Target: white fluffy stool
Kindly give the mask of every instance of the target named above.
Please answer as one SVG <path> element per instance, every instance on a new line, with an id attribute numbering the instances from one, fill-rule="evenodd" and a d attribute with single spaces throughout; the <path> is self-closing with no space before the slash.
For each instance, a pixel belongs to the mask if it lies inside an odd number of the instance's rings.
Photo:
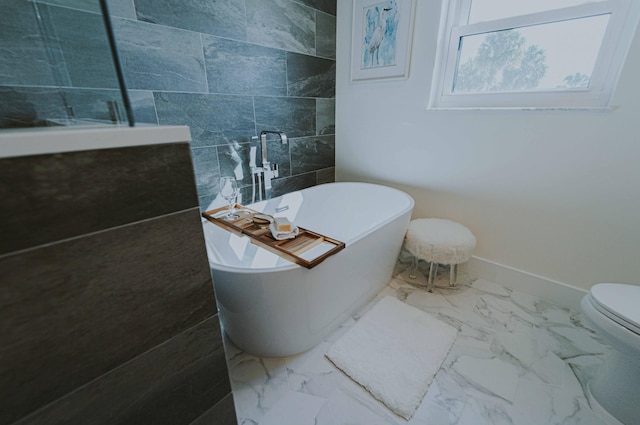
<path id="1" fill-rule="evenodd" d="M 415 257 L 431 263 L 427 284 L 428 291 L 432 292 L 438 264 L 450 265 L 450 276 L 449 285 L 454 286 L 457 279 L 457 265 L 468 261 L 476 244 L 476 239 L 470 230 L 461 224 L 450 220 L 433 218 L 413 219 L 409 225 L 404 242 L 405 249 Z"/>

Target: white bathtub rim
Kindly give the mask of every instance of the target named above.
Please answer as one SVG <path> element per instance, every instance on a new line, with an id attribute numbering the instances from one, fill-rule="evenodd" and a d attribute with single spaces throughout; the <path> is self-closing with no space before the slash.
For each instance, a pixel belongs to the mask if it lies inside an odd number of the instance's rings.
<path id="1" fill-rule="evenodd" d="M 368 235 L 372 233 L 406 213 L 413 210 L 415 203 L 414 199 L 410 195 L 403 191 L 393 187 L 374 183 L 356 182 L 332 182 L 318 185 L 305 189 L 300 190 L 300 192 L 322 186 L 333 185 L 348 185 L 381 187 L 398 193 L 404 196 L 409 201 L 407 206 L 403 209 L 388 217 L 375 226 L 360 234 L 356 237 L 349 240 L 341 241 L 345 243 L 345 249 L 363 239 Z M 298 268 L 303 266 L 294 263 L 290 263 L 268 267 L 260 268 L 251 268 L 230 266 L 217 263 L 209 257 L 209 264 L 212 269 L 226 272 L 259 273 L 280 272 Z M 203 223 L 207 225 L 216 226 L 209 222 L 203 218 Z"/>

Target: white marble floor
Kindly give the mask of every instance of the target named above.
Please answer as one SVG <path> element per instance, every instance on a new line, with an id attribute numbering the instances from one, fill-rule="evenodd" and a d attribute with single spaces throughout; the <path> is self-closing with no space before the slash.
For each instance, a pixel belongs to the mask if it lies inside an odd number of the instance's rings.
<path id="1" fill-rule="evenodd" d="M 258 358 L 241 352 L 227 341 L 227 353 L 233 392 L 240 424 L 279 425 L 376 425 L 380 424 L 439 425 L 493 425 L 606 424 L 592 409 L 586 394 L 586 382 L 610 350 L 596 335 L 581 324 L 579 313 L 556 307 L 526 294 L 514 291 L 485 280 L 479 280 L 455 290 L 437 289 L 431 293 L 394 278 L 377 297 L 390 295 L 423 310 L 456 327 L 459 331 L 457 339 L 418 409 L 409 422 L 394 414 L 330 363 L 324 356 L 328 348 L 371 306 L 373 302 L 312 350 L 296 356 L 276 359 Z"/>

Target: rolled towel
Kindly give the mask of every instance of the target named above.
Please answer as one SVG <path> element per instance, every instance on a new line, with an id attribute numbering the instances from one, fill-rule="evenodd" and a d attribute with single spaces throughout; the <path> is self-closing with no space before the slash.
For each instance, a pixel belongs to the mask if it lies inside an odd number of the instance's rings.
<path id="1" fill-rule="evenodd" d="M 254 223 L 258 224 L 259 225 L 266 224 L 270 223 L 269 224 L 274 222 L 274 218 L 271 216 L 266 214 L 262 214 L 258 213 L 260 214 L 255 214 L 253 218 Z"/>

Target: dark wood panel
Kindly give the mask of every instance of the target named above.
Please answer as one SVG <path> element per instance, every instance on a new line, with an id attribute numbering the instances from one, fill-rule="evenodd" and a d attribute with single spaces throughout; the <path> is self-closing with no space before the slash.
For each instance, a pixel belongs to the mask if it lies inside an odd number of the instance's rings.
<path id="1" fill-rule="evenodd" d="M 131 147 L 0 159 L 0 248 L 0 255 L 6 253 L 109 228 L 148 218 L 191 208 L 198 204 L 188 143 L 171 144 Z"/>
<path id="2" fill-rule="evenodd" d="M 25 425 L 51 425 L 72 424 L 95 425 L 138 425 L 143 424 L 166 425 L 187 425 L 226 399 L 232 399 L 219 323 L 217 314 L 152 350 L 140 356 L 61 399 L 54 402 L 21 423 Z M 219 413 L 226 412 L 221 405 Z"/>
<path id="3" fill-rule="evenodd" d="M 200 417 L 195 421 L 189 425 L 238 425 L 234 402 L 232 394 L 230 394 Z"/>
<path id="4" fill-rule="evenodd" d="M 165 341 L 217 313 L 198 207 L 190 210 L 35 249 L 0 259 L 0 275 L 2 279 L 2 294 L 0 301 L 0 395 L 3 407 L 0 411 L 0 424 L 7 424 L 67 393 Z"/>

